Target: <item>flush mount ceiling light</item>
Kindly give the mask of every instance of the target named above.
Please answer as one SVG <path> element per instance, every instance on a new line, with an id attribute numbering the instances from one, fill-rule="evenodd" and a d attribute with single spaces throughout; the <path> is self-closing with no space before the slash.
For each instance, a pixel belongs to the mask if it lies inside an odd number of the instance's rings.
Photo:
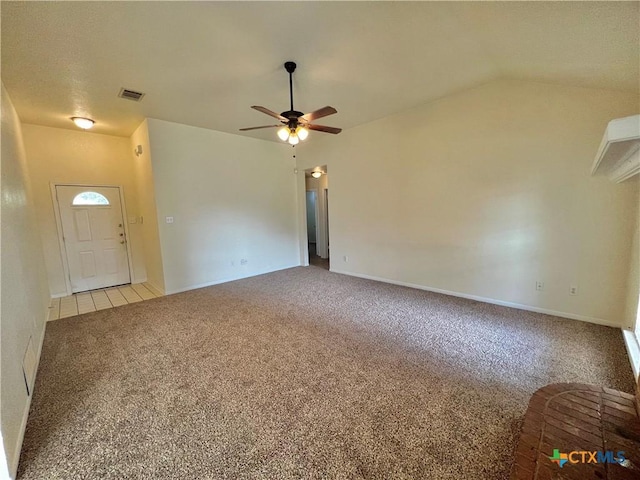
<path id="1" fill-rule="evenodd" d="M 320 178 L 322 176 L 322 172 L 320 171 L 313 171 L 311 174 L 312 177 L 318 179 L 316 178 Z"/>
<path id="2" fill-rule="evenodd" d="M 279 127 L 277 134 L 280 139 L 287 142 L 292 145 L 295 145 L 307 138 L 309 134 L 309 130 L 313 130 L 327 133 L 336 134 L 341 132 L 340 128 L 311 124 L 313 120 L 337 113 L 333 107 L 327 106 L 313 112 L 305 114 L 301 112 L 294 110 L 293 101 L 292 75 L 296 68 L 296 63 L 289 61 L 284 64 L 285 69 L 289 75 L 290 99 L 290 110 L 279 114 L 261 106 L 252 106 L 252 108 L 280 120 L 281 124 L 261 126 L 257 127 L 243 128 L 239 131 L 245 131 L 257 129 Z"/>
<path id="3" fill-rule="evenodd" d="M 81 117 L 71 117 L 71 119 L 75 124 L 77 126 L 82 129 L 86 130 L 92 128 L 95 122 L 92 120 L 87 118 Z"/>

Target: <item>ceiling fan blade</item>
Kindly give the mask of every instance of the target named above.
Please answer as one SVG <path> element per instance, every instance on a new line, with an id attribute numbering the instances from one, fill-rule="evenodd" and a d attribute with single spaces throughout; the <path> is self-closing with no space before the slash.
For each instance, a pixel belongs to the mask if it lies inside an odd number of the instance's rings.
<path id="1" fill-rule="evenodd" d="M 340 133 L 343 130 L 340 128 L 326 126 L 310 124 L 306 124 L 305 127 L 311 130 L 313 130 L 327 133 L 336 134 Z"/>
<path id="2" fill-rule="evenodd" d="M 276 125 L 271 125 L 252 127 L 238 129 L 241 131 L 246 131 L 260 129 L 276 127 L 280 127 L 283 125 L 280 124 Z"/>
<path id="3" fill-rule="evenodd" d="M 260 106 L 252 106 L 251 108 L 261 112 L 278 119 L 279 120 L 285 122 L 289 121 L 284 117 L 279 114 L 264 107 Z"/>
<path id="4" fill-rule="evenodd" d="M 313 112 L 306 114 L 298 118 L 304 122 L 310 122 L 316 119 L 320 118 L 337 113 L 336 109 L 330 106 L 326 106 Z"/>

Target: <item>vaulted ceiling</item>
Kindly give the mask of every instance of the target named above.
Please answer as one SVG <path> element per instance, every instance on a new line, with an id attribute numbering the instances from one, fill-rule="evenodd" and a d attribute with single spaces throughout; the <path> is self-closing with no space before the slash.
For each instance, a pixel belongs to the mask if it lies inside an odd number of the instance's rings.
<path id="1" fill-rule="evenodd" d="M 146 116 L 237 134 L 239 128 L 274 123 L 266 116 L 248 107 L 259 104 L 278 112 L 288 110 L 288 77 L 282 66 L 289 59 L 299 63 L 294 77 L 295 109 L 307 112 L 330 104 L 340 113 L 317 122 L 346 128 L 365 123 L 497 78 L 509 78 L 638 92 L 640 47 L 639 2 L 302 2 L 1 2 L 2 78 L 23 122 L 73 129 L 69 116 L 88 116 L 96 120 L 95 132 L 128 136 Z M 146 93 L 140 104 L 116 97 L 122 87 Z M 258 130 L 242 134 L 275 141 L 274 131 Z"/>

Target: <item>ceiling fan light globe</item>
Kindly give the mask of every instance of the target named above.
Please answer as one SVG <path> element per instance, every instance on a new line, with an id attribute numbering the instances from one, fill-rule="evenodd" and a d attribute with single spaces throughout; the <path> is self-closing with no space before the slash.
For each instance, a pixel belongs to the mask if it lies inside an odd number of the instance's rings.
<path id="1" fill-rule="evenodd" d="M 308 137 L 309 133 L 308 129 L 304 127 L 299 127 L 296 132 L 298 137 L 299 137 L 299 140 L 303 141 Z"/>
<path id="2" fill-rule="evenodd" d="M 292 133 L 289 135 L 288 142 L 288 143 L 292 145 L 296 145 L 299 143 L 299 139 L 297 134 L 296 133 Z"/>
<path id="3" fill-rule="evenodd" d="M 290 133 L 289 129 L 286 127 L 281 127 L 277 132 L 278 137 L 283 141 L 287 141 L 289 137 Z"/>

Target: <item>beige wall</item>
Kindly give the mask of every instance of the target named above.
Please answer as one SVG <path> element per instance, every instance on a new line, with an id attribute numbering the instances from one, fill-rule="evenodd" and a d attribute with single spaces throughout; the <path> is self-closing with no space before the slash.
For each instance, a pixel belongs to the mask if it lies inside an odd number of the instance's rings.
<path id="1" fill-rule="evenodd" d="M 172 293 L 298 265 L 299 254 L 296 219 L 296 179 L 291 151 L 286 145 L 243 137 L 149 118 L 148 127 L 166 293 Z M 166 216 L 173 217 L 174 223 L 166 224 Z M 248 260 L 246 264 L 241 264 L 242 259 Z"/>
<path id="2" fill-rule="evenodd" d="M 7 474 L 15 475 L 30 401 L 25 386 L 22 363 L 30 337 L 37 360 L 44 334 L 49 296 L 42 249 L 37 231 L 35 210 L 32 197 L 19 119 L 3 84 L 1 100 L 1 206 L 0 210 L 1 226 L 1 277 L 0 282 L 1 292 L 0 327 L 1 331 L 0 354 L 0 400 L 1 420 L 0 425 L 3 450 L 0 454 L 6 457 L 6 461 L 0 461 L 0 466 L 8 466 L 9 472 L 0 470 L 0 477 L 6 478 Z"/>
<path id="3" fill-rule="evenodd" d="M 624 322 L 634 221 L 637 215 L 638 181 L 614 184 L 605 178 L 590 176 L 590 167 L 608 120 L 636 113 L 639 99 L 626 93 L 513 81 L 496 81 L 384 119 L 347 130 L 338 136 L 315 136 L 298 150 L 298 173 L 317 164 L 327 164 L 331 175 L 330 222 L 332 270 L 427 288 L 622 326 Z M 571 284 L 580 287 L 578 296 L 568 295 Z M 535 281 L 544 281 L 544 292 L 535 291 Z"/>
<path id="4" fill-rule="evenodd" d="M 136 130 L 130 138 L 132 152 L 139 144 L 142 148 L 142 154 L 135 157 L 133 161 L 134 175 L 139 208 L 138 213 L 141 218 L 138 227 L 143 246 L 147 281 L 161 293 L 165 291 L 164 277 L 158 227 L 157 215 L 151 158 L 151 151 L 148 130 L 148 123 L 146 119 Z"/>
<path id="5" fill-rule="evenodd" d="M 123 186 L 126 209 L 128 217 L 139 217 L 134 166 L 136 160 L 128 138 L 111 136 L 82 131 L 70 130 L 24 124 L 23 128 L 24 138 L 44 252 L 51 294 L 55 296 L 66 295 L 66 288 L 62 261 L 50 184 L 57 183 Z M 140 223 L 132 224 L 128 223 L 129 245 L 132 251 L 132 282 L 141 282 L 146 280 Z"/>

